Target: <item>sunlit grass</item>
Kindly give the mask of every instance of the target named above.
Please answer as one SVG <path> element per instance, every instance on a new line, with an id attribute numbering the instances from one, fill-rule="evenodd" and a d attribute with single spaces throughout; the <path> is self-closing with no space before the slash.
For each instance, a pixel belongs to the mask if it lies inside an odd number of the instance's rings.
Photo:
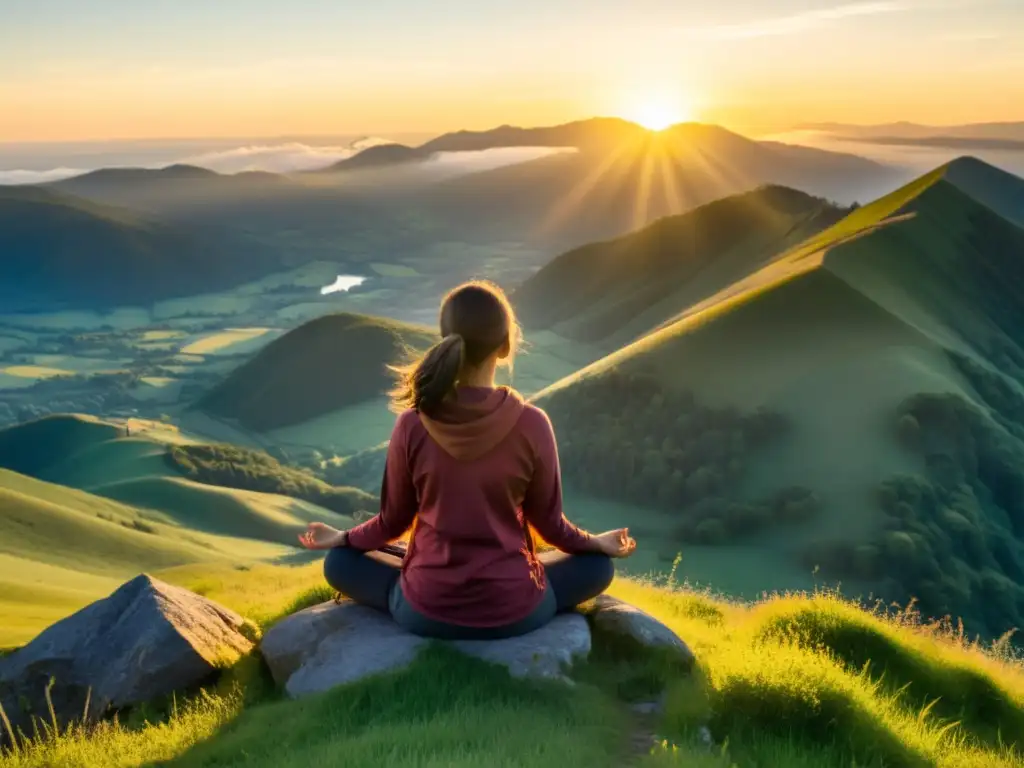
<path id="1" fill-rule="evenodd" d="M 236 666 L 217 687 L 180 705 L 169 717 L 74 732 L 0 761 L 5 768 L 139 766 L 167 760 L 171 766 L 326 766 L 330 765 L 447 766 L 661 766 L 809 768 L 823 766 L 1024 766 L 1024 758 L 1013 743 L 1024 735 L 1024 669 L 1005 644 L 984 648 L 945 628 L 920 625 L 911 611 L 887 615 L 865 611 L 832 594 L 772 596 L 749 606 L 708 593 L 619 579 L 610 591 L 656 615 L 689 642 L 700 663 L 688 676 L 671 657 L 642 651 L 597 634 L 591 660 L 574 671 L 576 687 L 511 681 L 505 672 L 442 648 L 430 649 L 409 669 L 297 702 L 280 700 L 254 657 Z M 296 567 L 255 566 L 252 570 L 179 568 L 160 575 L 237 609 L 266 626 L 281 615 L 327 598 L 318 562 Z M 666 706 L 651 755 L 631 755 L 628 701 L 647 699 L 666 684 Z M 699 728 L 707 725 L 717 742 L 710 750 L 696 741 Z"/>

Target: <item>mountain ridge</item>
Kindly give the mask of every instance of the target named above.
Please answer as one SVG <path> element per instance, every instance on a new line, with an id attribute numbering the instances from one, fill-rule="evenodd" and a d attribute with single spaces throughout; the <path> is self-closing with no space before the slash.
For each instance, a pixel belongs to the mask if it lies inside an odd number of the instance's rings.
<path id="1" fill-rule="evenodd" d="M 667 496 L 632 503 L 681 507 L 685 518 L 677 530 L 684 543 L 722 546 L 719 567 L 729 568 L 729 546 L 758 529 L 762 547 L 783 547 L 792 567 L 820 565 L 823 575 L 900 602 L 918 596 L 927 616 L 956 615 L 991 637 L 1024 620 L 1014 606 L 980 608 L 987 571 L 1009 579 L 1024 566 L 1024 508 L 1009 491 L 1024 452 L 1024 432 L 1014 422 L 1024 411 L 1024 349 L 1018 344 L 1024 325 L 1024 266 L 1015 255 L 1024 252 L 1024 231 L 956 184 L 963 167 L 986 170 L 971 159 L 940 167 L 775 256 L 764 265 L 633 342 L 537 393 L 533 400 L 548 410 L 566 447 L 563 458 L 567 487 L 617 497 L 665 487 Z M 990 544 L 972 555 L 955 548 L 954 517 L 942 517 L 949 504 L 964 512 Z M 798 527 L 785 529 L 764 501 L 785 493 L 815 500 Z M 615 446 L 662 440 L 667 440 L 658 460 L 643 452 L 632 460 L 644 469 L 644 482 L 636 486 Z M 906 536 L 914 543 L 918 566 L 890 569 L 881 566 Z M 776 425 L 771 450 L 755 454 L 744 433 L 762 434 L 764 420 Z M 615 437 L 612 444 L 594 432 L 593 422 Z M 939 571 L 957 574 L 950 585 L 937 579 Z M 741 433 L 723 448 L 721 432 Z M 904 494 L 913 494 L 906 508 L 894 506 Z M 1010 591 L 1024 605 L 1024 585 Z M 981 190 L 996 200 L 1002 189 Z M 650 432 L 631 434 L 635 422 Z M 904 430 L 920 429 L 920 440 Z"/>

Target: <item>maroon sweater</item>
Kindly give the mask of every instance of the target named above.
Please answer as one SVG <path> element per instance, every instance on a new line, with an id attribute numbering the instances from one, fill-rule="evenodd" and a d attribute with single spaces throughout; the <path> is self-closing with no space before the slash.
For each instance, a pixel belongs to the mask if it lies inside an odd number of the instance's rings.
<path id="1" fill-rule="evenodd" d="M 462 387 L 432 420 L 410 409 L 398 416 L 388 448 L 379 515 L 349 531 L 349 546 L 363 550 L 377 549 L 414 527 L 400 580 L 404 595 L 413 608 L 429 618 L 459 625 L 477 627 L 502 626 L 525 618 L 540 603 L 547 582 L 525 523 L 529 523 L 550 544 L 569 553 L 590 550 L 590 536 L 564 518 L 557 449 L 551 422 L 542 410 L 526 403 L 513 389 Z"/>

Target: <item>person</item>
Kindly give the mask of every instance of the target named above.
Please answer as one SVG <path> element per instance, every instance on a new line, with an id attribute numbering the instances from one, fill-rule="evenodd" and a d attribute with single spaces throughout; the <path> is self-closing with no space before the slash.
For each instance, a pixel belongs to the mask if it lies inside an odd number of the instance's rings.
<path id="1" fill-rule="evenodd" d="M 441 341 L 416 362 L 391 369 L 399 376 L 391 406 L 398 414 L 386 455 L 378 515 L 344 532 L 315 521 L 299 538 L 308 549 L 328 550 L 323 569 L 328 585 L 356 602 L 390 613 L 399 625 L 414 634 L 441 639 L 495 639 L 525 634 L 605 591 L 614 577 L 613 558 L 629 557 L 637 546 L 625 527 L 594 535 L 571 524 L 563 514 L 559 463 L 553 426 L 543 410 L 526 402 L 513 388 L 494 385 L 497 366 L 511 366 L 521 333 L 510 304 L 500 288 L 488 282 L 476 281 L 458 286 L 444 298 L 440 312 Z M 405 555 L 380 549 L 412 529 Z M 556 550 L 538 554 L 531 527 Z"/>

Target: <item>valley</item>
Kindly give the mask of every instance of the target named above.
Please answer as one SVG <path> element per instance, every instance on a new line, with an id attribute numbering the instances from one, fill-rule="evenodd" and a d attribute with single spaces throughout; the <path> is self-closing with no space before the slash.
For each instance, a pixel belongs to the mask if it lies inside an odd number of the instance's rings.
<path id="1" fill-rule="evenodd" d="M 189 171 L 96 174 L 59 183 L 62 195 L 88 196 L 86 214 L 131 204 L 178 227 L 211 227 L 213 210 L 233 241 L 271 227 L 273 259 L 239 271 L 235 284 L 124 301 L 77 302 L 73 283 L 26 307 L 6 304 L 0 318 L 0 460 L 5 488 L 82 524 L 97 525 L 152 544 L 130 562 L 158 570 L 208 560 L 236 565 L 304 559 L 292 531 L 317 516 L 359 520 L 372 513 L 394 416 L 387 410 L 388 366 L 435 342 L 437 298 L 458 281 L 483 275 L 508 289 L 528 341 L 508 382 L 549 412 L 557 431 L 568 515 L 591 530 L 628 525 L 641 546 L 623 568 L 630 574 L 674 577 L 750 600 L 764 592 L 838 587 L 853 598 L 918 599 L 928 615 L 956 614 L 983 636 L 995 637 L 1024 621 L 1023 481 L 1012 458 L 1023 454 L 1024 351 L 1016 341 L 1024 324 L 1015 255 L 1024 250 L 1020 179 L 969 157 L 956 161 L 876 199 L 839 202 L 764 171 L 762 148 L 709 128 L 682 128 L 659 150 L 681 169 L 680 136 L 706 142 L 770 183 L 702 187 L 688 202 L 661 200 L 627 223 L 600 214 L 615 197 L 588 198 L 592 211 L 555 237 L 535 237 L 540 219 L 527 208 L 477 215 L 458 192 L 459 223 L 438 207 L 461 185 L 472 185 L 474 205 L 495 205 L 488 179 L 508 176 L 571 199 L 562 174 L 602 153 L 654 152 L 595 123 L 573 126 L 577 151 L 436 182 L 418 176 L 424 151 L 378 168 L 374 156 L 310 178 L 248 181 Z M 320 216 L 298 203 L 359 204 L 376 242 L 350 243 L 328 259 L 308 241 L 322 224 L 326 247 L 352 228 L 352 218 L 293 228 L 290 216 Z M 91 582 L 61 590 L 56 572 L 68 564 L 10 551 L 3 573 L 50 592 L 54 606 L 75 605 Z M 398 199 L 425 224 L 413 247 L 372 211 L 394 211 Z M 53 428 L 46 464 L 26 463 L 26 426 Z M 482 145 L 527 139 L 485 134 L 449 140 Z M 804 160 L 845 170 L 853 160 L 808 154 Z M 48 501 L 53 487 L 74 490 L 75 500 Z M 585 232 L 615 235 L 557 246 Z M 100 435 L 75 446 L 82 424 Z M 99 590 L 106 572 L 83 569 Z M 969 546 L 959 539 L 965 525 L 978 532 Z M 620 168 L 609 191 L 633 173 Z M 280 252 L 281 237 L 294 237 L 293 249 Z M 894 558 L 908 563 L 899 570 L 881 567 Z M 438 185 L 428 205 L 418 191 Z"/>

